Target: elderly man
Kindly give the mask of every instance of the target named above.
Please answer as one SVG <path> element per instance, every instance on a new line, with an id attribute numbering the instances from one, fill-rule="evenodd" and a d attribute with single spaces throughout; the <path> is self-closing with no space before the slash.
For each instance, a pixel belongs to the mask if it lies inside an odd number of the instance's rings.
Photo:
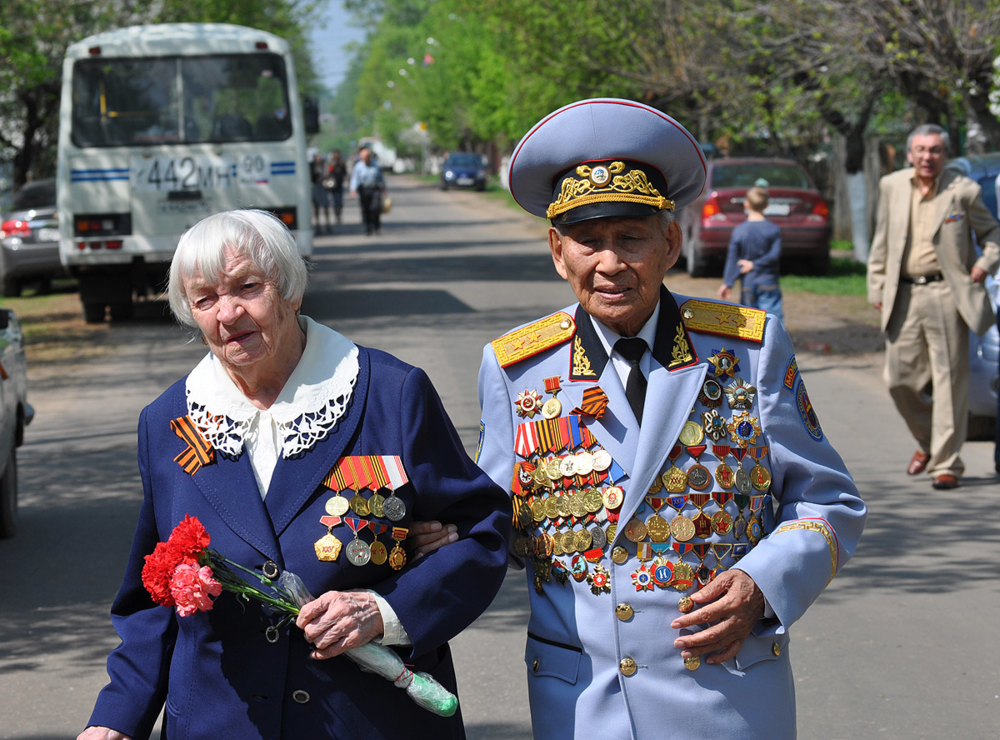
<path id="1" fill-rule="evenodd" d="M 383 198 L 387 195 L 387 190 L 384 177 L 380 166 L 375 159 L 371 149 L 365 146 L 360 149 L 359 158 L 352 170 L 350 182 L 350 191 L 352 196 L 358 194 L 366 235 L 370 235 L 380 233 L 381 227 L 380 220 L 383 204 Z"/>
<path id="2" fill-rule="evenodd" d="M 483 417 L 478 463 L 497 482 L 510 488 L 518 528 L 511 552 L 526 564 L 532 604 L 526 653 L 532 721 L 536 739 L 714 738 L 780 740 L 795 737 L 793 686 L 787 649 L 789 629 L 853 553 L 867 512 L 841 459 L 824 438 L 782 325 L 760 310 L 673 295 L 661 282 L 681 250 L 681 234 L 672 212 L 695 198 L 704 187 L 705 167 L 697 141 L 677 122 L 652 108 L 624 99 L 578 101 L 546 117 L 521 140 L 510 163 L 511 194 L 526 211 L 550 218 L 549 244 L 556 270 L 572 286 L 579 303 L 507 334 L 486 347 L 478 385 Z"/>
<path id="3" fill-rule="evenodd" d="M 881 313 L 881 326 L 886 336 L 886 362 L 884 376 L 892 398 L 918 445 L 906 471 L 913 476 L 928 470 L 934 489 L 954 489 L 965 469 L 959 453 L 966 436 L 969 364 L 969 328 L 982 336 L 995 319 L 983 282 L 1000 265 L 1000 226 L 983 204 L 980 185 L 957 173 L 943 170 L 949 146 L 948 134 L 939 126 L 925 123 L 908 135 L 907 158 L 913 168 L 892 173 L 881 179 L 877 223 L 868 266 L 868 299 Z M 983 250 L 978 258 L 973 234 Z"/>

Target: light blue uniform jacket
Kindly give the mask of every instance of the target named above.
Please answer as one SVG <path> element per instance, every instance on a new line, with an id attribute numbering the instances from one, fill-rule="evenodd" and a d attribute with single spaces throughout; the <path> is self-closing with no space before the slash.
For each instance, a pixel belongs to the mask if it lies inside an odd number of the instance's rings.
<path id="1" fill-rule="evenodd" d="M 531 611 L 525 656 L 534 736 L 539 740 L 566 738 L 780 740 L 795 737 L 795 700 L 787 647 L 789 626 L 801 617 L 851 555 L 862 532 L 867 510 L 842 460 L 823 435 L 795 365 L 792 343 L 780 323 L 768 317 L 761 342 L 693 330 L 707 314 L 717 324 L 764 321 L 764 313 L 751 309 L 712 317 L 713 302 L 691 302 L 664 289 L 641 430 L 628 404 L 622 383 L 598 340 L 590 318 L 575 304 L 564 311 L 576 320 L 575 337 L 502 369 L 492 345 L 486 346 L 478 382 L 483 426 L 478 463 L 496 483 L 509 489 L 519 456 L 513 451 L 517 426 L 528 420 L 517 416 L 515 404 L 521 392 L 544 389 L 544 378 L 560 375 L 563 416 L 582 405 L 584 389 L 598 384 L 610 400 L 602 419 L 586 419 L 587 428 L 625 473 L 617 483 L 625 490 L 616 539 L 607 545 L 599 564 L 610 572 L 610 593 L 594 594 L 588 581 L 545 582 L 538 593 L 534 587 L 536 565 L 527 560 Z M 752 445 L 767 448 L 761 462 L 773 476 L 761 518 L 766 536 L 738 562 L 760 588 L 775 616 L 759 622 L 733 661 L 687 670 L 673 642 L 679 633 L 669 626 L 678 615 L 679 592 L 671 588 L 637 589 L 632 576 L 638 567 L 637 545 L 624 537 L 625 524 L 634 517 L 644 521 L 654 513 L 644 498 L 658 476 L 670 466 L 669 456 L 686 421 L 701 421 L 705 408 L 698 395 L 716 368 L 709 359 L 725 348 L 735 353 L 740 376 L 757 390 L 749 415 L 758 420 L 763 433 Z M 573 354 L 586 353 L 592 376 L 574 380 Z M 718 462 L 708 436 L 699 462 L 713 472 Z M 732 530 L 725 537 L 714 533 L 692 542 L 736 543 Z M 624 546 L 630 557 L 621 565 L 609 557 L 613 546 Z M 685 450 L 675 461 L 685 471 L 696 462 Z M 624 675 L 620 664 L 630 657 L 638 667 L 632 675 Z M 704 565 L 733 567 L 731 555 L 718 564 L 710 553 Z M 629 619 L 616 617 L 616 607 L 626 604 L 633 609 Z M 717 411 L 729 420 L 734 414 L 725 399 Z M 693 519 L 699 511 L 689 502 L 680 512 Z M 724 505 L 735 521 L 739 513 L 734 500 Z M 711 500 L 703 509 L 709 517 L 720 507 Z M 676 512 L 666 505 L 659 512 L 668 521 Z M 714 479 L 702 493 L 723 490 Z M 747 455 L 742 464 L 749 471 L 756 462 Z M 697 568 L 699 560 L 689 553 L 684 560 Z M 726 462 L 736 471 L 736 461 L 730 455 Z M 701 306 L 697 315 L 688 306 Z"/>

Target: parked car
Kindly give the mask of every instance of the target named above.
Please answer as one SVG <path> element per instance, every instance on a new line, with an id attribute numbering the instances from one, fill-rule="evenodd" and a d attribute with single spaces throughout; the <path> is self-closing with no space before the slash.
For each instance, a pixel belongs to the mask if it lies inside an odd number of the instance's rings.
<path id="1" fill-rule="evenodd" d="M 0 293 L 7 298 L 19 296 L 24 285 L 31 283 L 37 284 L 40 291 L 47 291 L 52 278 L 63 276 L 65 272 L 59 258 L 59 232 L 56 211 L 56 183 L 54 179 L 43 179 L 27 183 L 14 195 L 12 211 L 0 217 Z"/>
<path id="2" fill-rule="evenodd" d="M 969 406 L 969 420 L 968 439 L 993 439 L 996 432 L 998 405 L 998 390 L 1000 386 L 1000 334 L 994 324 L 982 338 L 971 332 L 970 351 Z M 1000 172 L 1000 152 L 978 156 L 959 157 L 948 162 L 946 168 L 960 173 L 976 181 L 982 188 L 982 200 L 994 217 L 998 217 L 997 177 Z M 1000 304 L 1000 274 L 987 277 L 986 286 L 996 313 Z"/>
<path id="3" fill-rule="evenodd" d="M 682 255 L 685 259 L 688 273 L 695 277 L 721 273 L 733 228 L 747 219 L 743 209 L 747 190 L 756 185 L 766 186 L 771 197 L 765 216 L 780 227 L 782 240 L 782 261 L 804 261 L 809 271 L 815 274 L 825 274 L 829 266 L 831 229 L 828 206 L 804 168 L 792 160 L 773 158 L 724 158 L 709 160 L 705 187 L 700 197 L 680 213 L 680 223 L 684 240 Z"/>
<path id="4" fill-rule="evenodd" d="M 457 152 L 449 155 L 443 165 L 441 175 L 441 190 L 447 190 L 451 187 L 464 187 L 473 188 L 478 191 L 482 191 L 486 189 L 487 172 L 481 156 L 475 153 Z"/>
<path id="5" fill-rule="evenodd" d="M 14 312 L 0 307 L 0 539 L 12 537 L 17 530 L 17 477 L 16 448 L 23 443 L 25 426 L 33 419 L 34 411 L 27 402 L 27 383 L 22 331 Z"/>

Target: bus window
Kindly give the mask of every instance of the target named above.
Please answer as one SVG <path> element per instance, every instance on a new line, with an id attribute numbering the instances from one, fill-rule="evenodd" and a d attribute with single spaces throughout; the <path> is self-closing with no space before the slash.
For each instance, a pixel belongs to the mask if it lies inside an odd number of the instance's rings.
<path id="1" fill-rule="evenodd" d="M 98 147 L 177 143 L 280 141 L 293 136 L 283 58 L 274 54 L 239 55 L 129 59 L 83 60 L 74 65 L 72 139 L 79 147 Z"/>
<path id="2" fill-rule="evenodd" d="M 178 121 L 179 111 L 176 80 L 176 61 L 166 59 L 123 59 L 103 60 L 80 60 L 74 67 L 73 84 L 73 141 L 78 146 L 116 146 L 175 142 L 179 140 Z"/>

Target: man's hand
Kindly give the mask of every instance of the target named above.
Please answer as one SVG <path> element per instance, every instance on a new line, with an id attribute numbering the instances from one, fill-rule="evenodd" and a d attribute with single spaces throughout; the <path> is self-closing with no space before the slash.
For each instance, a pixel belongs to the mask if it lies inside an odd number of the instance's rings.
<path id="1" fill-rule="evenodd" d="M 984 270 L 977 266 L 973 266 L 970 271 L 970 277 L 973 282 L 980 283 L 984 282 L 986 277 L 989 274 Z"/>
<path id="2" fill-rule="evenodd" d="M 737 265 L 739 266 L 741 274 L 745 274 L 749 272 L 753 269 L 754 265 L 752 261 L 744 259 L 737 260 Z"/>
<path id="3" fill-rule="evenodd" d="M 724 284 L 719 287 L 717 295 L 721 300 L 725 301 L 729 301 L 731 296 L 731 287 Z"/>
<path id="4" fill-rule="evenodd" d="M 725 572 L 691 597 L 697 606 L 705 605 L 689 614 L 681 616 L 670 625 L 674 629 L 680 629 L 699 624 L 711 623 L 710 627 L 694 634 L 678 637 L 673 645 L 682 649 L 681 656 L 686 658 L 713 653 L 705 661 L 709 664 L 717 664 L 734 657 L 739 651 L 744 641 L 764 613 L 764 597 L 752 578 L 743 571 L 735 569 Z"/>
<path id="5" fill-rule="evenodd" d="M 303 606 L 296 620 L 297 626 L 304 631 L 306 640 L 315 646 L 310 656 L 317 660 L 331 658 L 353 648 L 366 644 L 383 633 L 384 629 L 382 617 L 373 595 L 367 592 L 355 591 L 344 592 L 328 591 L 313 601 Z"/>
<path id="6" fill-rule="evenodd" d="M 90 726 L 85 731 L 78 735 L 77 740 L 132 740 L 126 735 L 110 728 L 99 726 Z"/>
<path id="7" fill-rule="evenodd" d="M 409 531 L 406 541 L 407 547 L 411 552 L 414 561 L 446 545 L 458 541 L 457 527 L 452 524 L 444 526 L 438 521 L 412 522 Z"/>

